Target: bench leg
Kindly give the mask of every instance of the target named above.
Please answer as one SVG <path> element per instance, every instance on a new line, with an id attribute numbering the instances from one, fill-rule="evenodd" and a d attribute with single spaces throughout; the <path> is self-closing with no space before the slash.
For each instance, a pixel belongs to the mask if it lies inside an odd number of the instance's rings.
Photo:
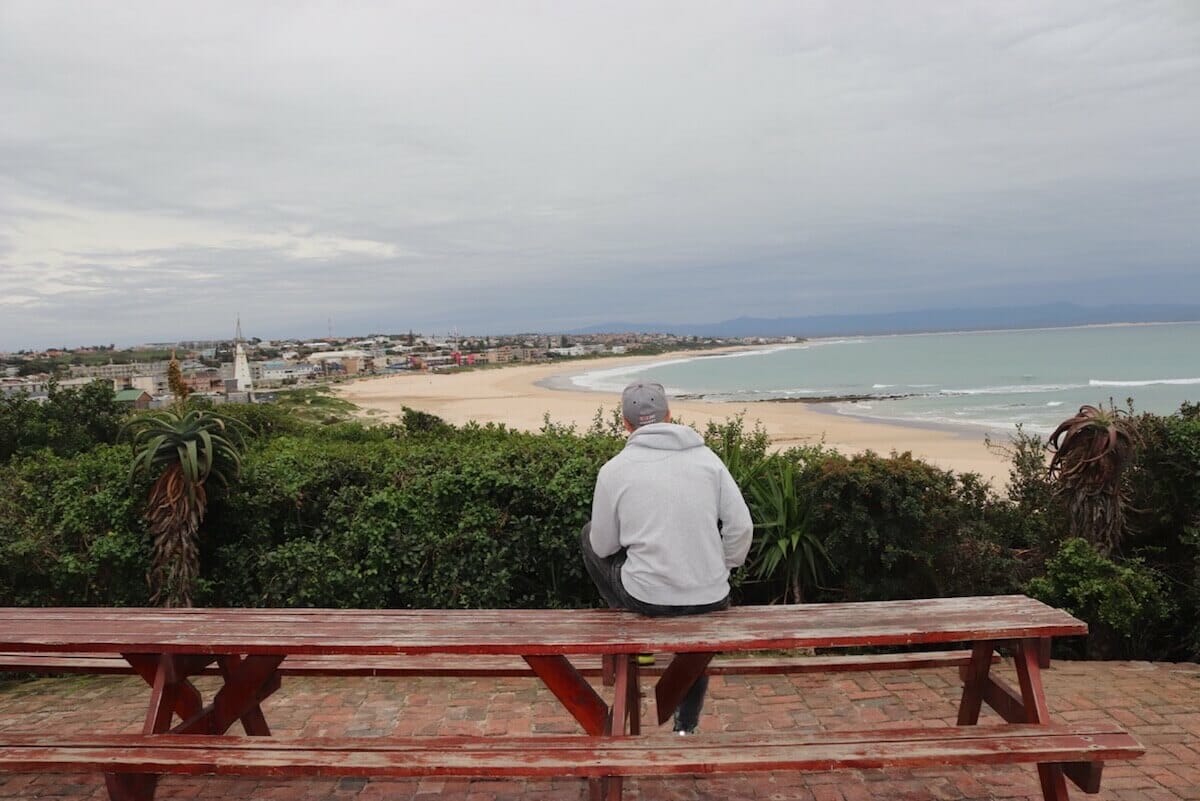
<path id="1" fill-rule="evenodd" d="M 642 695 L 640 687 L 640 669 L 635 659 L 630 662 L 630 677 L 628 689 L 628 699 L 629 735 L 639 735 L 641 731 L 640 725 L 641 703 Z"/>
<path id="2" fill-rule="evenodd" d="M 639 733 L 633 729 L 640 729 L 640 714 L 637 708 L 640 704 L 638 692 L 638 670 L 632 655 L 621 654 L 615 657 L 615 666 L 613 703 L 608 716 L 605 735 L 618 737 L 626 736 L 627 724 L 630 733 Z M 589 788 L 590 794 L 594 795 L 598 792 L 603 801 L 621 801 L 623 790 L 623 776 L 610 776 L 592 782 Z"/>
<path id="3" fill-rule="evenodd" d="M 616 667 L 616 661 L 619 655 L 613 654 L 605 654 L 601 656 L 601 671 L 602 685 L 608 687 L 615 685 Z"/>
<path id="4" fill-rule="evenodd" d="M 271 732 L 261 708 L 261 701 L 279 688 L 275 686 L 266 693 L 259 692 L 258 702 L 251 707 L 240 719 L 246 734 L 252 736 L 270 736 Z M 232 676 L 237 674 L 243 662 L 241 655 L 229 655 L 218 658 L 218 664 L 225 681 L 229 682 Z M 279 674 L 275 674 L 276 679 Z"/>
<path id="5" fill-rule="evenodd" d="M 172 729 L 172 733 L 183 734 L 224 734 L 238 720 L 248 718 L 252 720 L 261 719 L 261 701 L 275 691 L 280 685 L 277 669 L 285 657 L 256 655 L 225 662 L 223 668 L 225 683 L 214 697 L 213 701 L 200 712 Z M 260 730 L 247 733 L 258 734 Z"/>
<path id="6" fill-rule="evenodd" d="M 183 721 L 199 712 L 203 706 L 203 700 L 198 690 L 188 681 L 188 676 L 199 672 L 216 658 L 214 657 L 194 657 L 178 655 L 136 654 L 128 653 L 122 655 L 135 671 L 151 688 L 155 687 L 160 667 L 167 669 L 165 680 L 177 687 L 172 692 L 174 699 L 174 713 Z M 152 696 L 152 706 L 157 698 Z"/>
<path id="7" fill-rule="evenodd" d="M 148 774 L 105 774 L 106 785 L 111 801 L 153 801 L 158 779 L 158 775 Z"/>
<path id="8" fill-rule="evenodd" d="M 1049 723 L 1049 712 L 1041 677 L 1040 657 L 1042 653 L 1041 643 L 1036 639 L 1023 639 L 1017 643 L 1016 664 L 1026 722 L 1031 723 Z M 1046 801 L 1067 801 L 1068 797 L 1065 773 L 1061 764 L 1038 764 L 1038 770 L 1043 796 Z"/>
<path id="9" fill-rule="evenodd" d="M 704 672 L 715 654 L 714 652 L 677 653 L 657 682 L 655 689 L 658 722 L 660 726 L 670 719 L 694 683 Z"/>
<path id="10" fill-rule="evenodd" d="M 564 655 L 537 655 L 523 657 L 532 670 L 579 723 L 587 733 L 596 736 L 604 734 L 608 707 L 593 687 L 584 679 L 576 668 Z"/>
<path id="11" fill-rule="evenodd" d="M 201 707 L 200 693 L 188 679 L 188 675 L 203 669 L 212 661 L 213 657 L 194 657 L 183 655 L 125 654 L 125 658 L 139 675 L 151 685 L 151 696 L 143 726 L 144 735 L 169 732 L 174 714 L 182 716 L 193 714 Z M 158 777 L 151 774 L 105 774 L 105 783 L 112 801 L 150 801 L 154 798 Z"/>
<path id="12" fill-rule="evenodd" d="M 214 656 L 210 655 L 126 654 L 125 658 L 139 675 L 151 685 L 151 697 L 143 727 L 144 734 L 178 733 L 201 734 L 224 734 L 236 720 L 241 719 L 248 735 L 270 735 L 260 703 L 280 687 L 278 668 L 283 656 L 254 656 L 243 658 L 236 655 Z M 106 786 L 112 801 L 153 801 L 158 777 L 151 774 L 105 774 Z M 225 683 L 209 706 L 203 707 L 201 696 L 188 679 L 215 661 L 219 661 Z M 172 729 L 170 724 L 177 713 L 185 721 Z"/>
<path id="13" fill-rule="evenodd" d="M 978 721 L 984 696 L 984 691 L 989 675 L 992 659 L 993 645 L 990 641 L 973 644 L 971 662 L 961 670 L 964 685 L 957 718 L 957 725 L 976 725 Z"/>

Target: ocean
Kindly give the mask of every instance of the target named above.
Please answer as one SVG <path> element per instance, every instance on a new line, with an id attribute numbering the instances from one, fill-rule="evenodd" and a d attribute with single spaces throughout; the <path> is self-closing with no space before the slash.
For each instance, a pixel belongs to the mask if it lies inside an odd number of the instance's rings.
<path id="1" fill-rule="evenodd" d="M 569 378 L 576 388 L 618 391 L 633 379 L 661 381 L 671 395 L 714 401 L 753 402 L 810 402 L 813 408 L 833 413 L 899 423 L 1011 435 L 1019 423 L 1026 432 L 1047 434 L 1082 405 L 1115 402 L 1122 407 L 1132 397 L 1135 411 L 1168 414 L 1178 410 L 1183 401 L 1200 402 L 1200 327 L 1200 323 L 1138 324 L 1049 329 L 834 338 L 738 352 L 692 356 L 586 372 Z"/>

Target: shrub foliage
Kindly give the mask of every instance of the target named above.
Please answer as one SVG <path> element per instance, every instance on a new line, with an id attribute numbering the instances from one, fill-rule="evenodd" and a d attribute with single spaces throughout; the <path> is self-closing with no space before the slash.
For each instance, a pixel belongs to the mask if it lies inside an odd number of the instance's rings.
<path id="1" fill-rule="evenodd" d="M 272 406 L 229 407 L 221 412 L 239 418 L 248 432 L 239 481 L 212 498 L 200 534 L 201 568 L 194 601 L 199 605 L 405 607 L 573 607 L 600 603 L 577 555 L 577 533 L 589 514 L 596 472 L 625 442 L 604 413 L 584 432 L 548 422 L 539 433 L 514 432 L 498 425 L 456 427 L 417 411 L 390 427 L 329 420 L 310 422 Z M 742 486 L 755 517 L 758 565 L 735 576 L 738 601 L 763 603 L 802 593 L 805 601 L 843 601 L 1027 592 L 1074 611 L 1093 626 L 1092 655 L 1184 659 L 1200 655 L 1200 417 L 1195 406 L 1170 416 L 1137 415 L 1139 447 L 1125 474 L 1128 509 L 1119 552 L 1106 554 L 1068 535 L 1070 514 L 1047 471 L 1043 441 L 1021 433 L 1011 445 L 1012 477 L 1003 497 L 973 474 L 952 474 L 904 454 L 844 456 L 817 445 L 771 454 L 765 434 L 737 419 L 703 432 Z M 12 403 L 0 411 L 0 429 L 9 450 L 0 454 L 0 605 L 146 604 L 150 545 L 142 515 L 148 483 L 128 486 L 129 450 L 112 446 L 122 413 L 101 403 L 98 418 Z M 96 397 L 58 397 L 58 404 L 94 403 Z"/>

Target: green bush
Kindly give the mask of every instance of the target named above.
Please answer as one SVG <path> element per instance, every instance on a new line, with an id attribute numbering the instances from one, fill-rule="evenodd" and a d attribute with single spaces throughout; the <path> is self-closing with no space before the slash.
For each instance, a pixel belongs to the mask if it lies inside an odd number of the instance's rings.
<path id="1" fill-rule="evenodd" d="M 1007 508 L 999 513 L 1005 516 L 1003 528 L 1014 545 L 1032 551 L 1031 557 L 1040 564 L 1047 555 L 1054 553 L 1068 536 L 1068 515 L 1062 496 L 1055 493 L 1055 486 L 1047 471 L 1047 444 L 1040 436 L 1028 434 L 1019 428 L 1011 443 L 1001 449 L 1010 459 Z"/>
<path id="2" fill-rule="evenodd" d="M 1046 575 L 1032 579 L 1026 588 L 1029 594 L 1089 622 L 1088 654 L 1102 658 L 1122 658 L 1141 655 L 1154 632 L 1174 611 L 1161 577 L 1138 561 L 1128 561 L 1118 564 L 1103 555 L 1084 539 L 1074 538 L 1065 541 L 1058 553 L 1048 560 Z"/>
<path id="3" fill-rule="evenodd" d="M 70 459 L 46 454 L 18 459 L 0 467 L 0 605 L 144 605 L 148 598 L 146 579 L 149 545 L 127 484 L 129 453 L 127 448 L 101 446 Z"/>
<path id="4" fill-rule="evenodd" d="M 578 559 L 578 530 L 588 518 L 596 473 L 625 443 L 603 412 L 585 433 L 548 422 L 540 433 L 520 433 L 497 426 L 454 426 L 415 411 L 399 426 L 304 422 L 290 411 L 267 405 L 222 407 L 250 430 L 241 478 L 227 491 L 214 488 L 200 536 L 202 561 L 198 603 L 216 606 L 539 607 L 595 605 L 600 602 Z M 740 482 L 760 527 L 756 537 L 802 530 L 827 553 L 816 587 L 806 571 L 805 598 L 824 601 L 893 599 L 1029 591 L 1071 610 L 1093 626 L 1095 652 L 1142 658 L 1197 659 L 1200 647 L 1200 414 L 1186 407 L 1177 415 L 1139 417 L 1142 446 L 1130 475 L 1131 512 L 1122 552 L 1107 560 L 1064 538 L 1065 515 L 1045 475 L 1045 455 L 1039 438 L 1021 436 L 1013 443 L 1011 497 L 1001 498 L 972 474 L 952 474 L 904 454 L 843 456 L 816 445 L 769 456 L 766 436 L 736 420 L 704 432 Z M 112 418 L 102 414 L 96 426 L 49 426 L 82 397 L 63 395 L 52 415 L 10 403 L 0 420 L 21 429 L 20 444 L 0 466 L 0 605 L 145 604 L 149 543 L 140 513 L 146 487 L 127 485 L 130 449 L 104 443 Z M 739 602 L 752 603 L 777 600 L 797 562 L 782 559 L 757 582 L 744 570 L 734 577 Z M 788 466 L 772 472 L 793 521 L 773 528 L 772 493 L 753 490 L 764 464 Z"/>
<path id="5" fill-rule="evenodd" d="M 802 479 L 809 487 L 811 507 L 810 527 L 821 534 L 833 568 L 835 584 L 823 595 L 826 600 L 878 600 L 1008 592 L 1017 570 L 1004 538 L 991 525 L 996 501 L 975 475 L 958 476 L 902 454 L 885 458 L 869 452 L 850 458 L 831 453 L 809 464 Z"/>
<path id="6" fill-rule="evenodd" d="M 1178 606 L 1177 626 L 1167 631 L 1148 647 L 1159 658 L 1200 659 L 1200 406 L 1185 404 L 1177 414 L 1168 416 L 1142 415 L 1137 418 L 1138 431 L 1142 442 L 1130 478 L 1130 508 L 1127 517 L 1129 527 L 1123 542 L 1124 555 L 1141 561 L 1162 576 Z"/>
<path id="7" fill-rule="evenodd" d="M 299 434 L 311 426 L 298 417 L 294 412 L 283 406 L 272 403 L 243 403 L 241 404 L 222 404 L 218 410 L 222 416 L 236 420 L 243 424 L 251 437 L 263 438 L 287 434 Z M 189 405 L 193 405 L 197 401 L 189 399 Z"/>
<path id="8" fill-rule="evenodd" d="M 21 393 L 9 396 L 0 395 L 0 465 L 18 454 L 27 454 L 46 449 L 59 456 L 68 456 L 85 452 L 99 444 L 114 444 L 128 409 L 116 402 L 111 383 L 99 380 L 80 387 L 64 389 L 52 383 L 44 403 Z"/>
<path id="9" fill-rule="evenodd" d="M 496 427 L 432 428 L 415 434 L 344 424 L 300 437 L 280 437 L 249 450 L 237 492 L 211 507 L 207 529 L 221 532 L 220 542 L 208 550 L 205 574 L 211 577 L 208 601 L 252 605 L 347 605 L 413 607 L 559 606 L 595 602 L 595 592 L 584 576 L 578 554 L 578 530 L 589 517 L 592 486 L 599 466 L 621 446 L 615 437 L 518 433 Z"/>

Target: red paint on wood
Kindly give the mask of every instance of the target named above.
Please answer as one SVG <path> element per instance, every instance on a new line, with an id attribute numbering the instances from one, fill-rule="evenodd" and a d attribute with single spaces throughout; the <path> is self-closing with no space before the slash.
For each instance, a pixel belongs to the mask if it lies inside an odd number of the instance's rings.
<path id="1" fill-rule="evenodd" d="M 547 687 L 581 725 L 588 734 L 599 735 L 603 733 L 608 712 L 607 706 L 593 688 L 579 674 L 571 663 L 563 656 L 528 656 L 524 659 Z"/>
<path id="2" fill-rule="evenodd" d="M 1087 794 L 1096 794 L 1100 792 L 1101 781 L 1104 762 L 1073 762 L 1062 765 L 1066 777 Z"/>
<path id="3" fill-rule="evenodd" d="M 1111 726 L 1029 724 L 812 733 L 782 731 L 708 734 L 694 738 L 654 735 L 642 737 L 533 736 L 526 737 L 270 738 L 226 736 L 128 735 L 61 736 L 0 733 L 0 767 L 9 771 L 44 772 L 89 772 L 106 768 L 125 772 L 262 776 L 436 776 L 589 777 L 797 770 L 812 771 L 977 764 L 1094 762 L 1137 757 L 1144 751 L 1129 735 Z"/>
<path id="4" fill-rule="evenodd" d="M 240 719 L 246 734 L 252 736 L 270 736 L 270 730 L 261 708 L 261 702 L 278 688 L 278 674 L 276 671 L 272 677 L 276 683 L 273 688 L 265 688 L 256 695 L 258 703 L 251 707 Z M 244 659 L 239 655 L 227 655 L 218 658 L 219 668 L 227 683 L 240 670 Z"/>
<path id="5" fill-rule="evenodd" d="M 152 687 L 149 705 L 143 727 L 143 734 L 161 733 L 169 730 L 179 692 L 178 681 L 174 679 L 174 672 L 171 668 L 171 657 L 164 656 L 159 661 Z"/>
<path id="6" fill-rule="evenodd" d="M 140 675 L 153 689 L 161 660 L 158 654 L 136 654 L 129 653 L 120 655 L 120 661 L 126 664 L 126 669 L 131 669 Z M 202 707 L 202 699 L 197 689 L 187 681 L 176 688 L 174 712 L 182 719 L 186 719 L 199 711 Z M 172 676 L 177 672 L 175 666 L 171 664 L 169 668 Z"/>
<path id="7" fill-rule="evenodd" d="M 709 653 L 682 653 L 675 656 L 657 683 L 655 689 L 658 724 L 661 725 L 671 718 L 678 706 L 694 683 L 703 673 L 715 654 Z"/>
<path id="8" fill-rule="evenodd" d="M 630 663 L 630 679 L 628 700 L 629 716 L 629 732 L 632 736 L 641 734 L 641 703 L 642 697 L 640 677 L 641 669 L 635 658 Z"/>
<path id="9" fill-rule="evenodd" d="M 111 801 L 153 801 L 159 776 L 150 774 L 105 774 L 105 782 Z"/>
<path id="10" fill-rule="evenodd" d="M 626 735 L 629 707 L 630 682 L 633 659 L 631 655 L 618 655 L 615 661 L 615 677 L 613 696 L 614 698 L 609 717 L 609 724 L 605 734 L 611 736 L 622 736 Z"/>
<path id="11" fill-rule="evenodd" d="M 984 694 L 984 686 L 988 678 L 993 656 L 993 645 L 988 641 L 973 645 L 971 661 L 964 671 L 964 685 L 957 718 L 957 725 L 977 725 Z"/>
<path id="12" fill-rule="evenodd" d="M 1024 639 L 1019 642 L 1015 659 L 1022 700 L 1026 715 L 1026 723 L 1049 723 L 1049 713 L 1041 678 L 1041 674 L 1038 658 L 1038 640 Z"/>
<path id="13" fill-rule="evenodd" d="M 614 663 L 614 701 L 609 713 L 606 734 L 612 737 L 625 737 L 629 714 L 629 701 L 631 685 L 631 675 L 634 667 L 632 655 L 616 655 Z M 623 790 L 623 780 L 619 775 L 604 776 L 602 785 L 604 801 L 621 801 Z"/>
<path id="14" fill-rule="evenodd" d="M 649 618 L 618 610 L 221 610 L 56 608 L 52 609 L 0 608 L 0 651 L 287 654 L 403 654 L 436 653 L 535 655 L 556 654 L 729 651 L 960 642 L 1078 635 L 1086 633 L 1086 625 L 1065 613 L 1023 596 L 990 596 L 986 597 L 792 606 L 739 607 L 706 615 L 675 618 Z"/>
<path id="15" fill-rule="evenodd" d="M 1019 641 L 1015 658 L 1023 705 L 1027 722 L 1049 724 L 1049 713 L 1041 678 L 1039 657 L 1040 649 L 1038 639 L 1025 638 Z M 1062 765 L 1040 762 L 1037 767 L 1044 801 L 1068 801 L 1068 794 Z"/>
<path id="16" fill-rule="evenodd" d="M 1010 723 L 1026 723 L 1026 715 L 1024 703 L 1019 692 L 1015 690 L 1004 680 L 994 676 L 989 676 L 984 685 L 984 700 L 1001 718 Z"/>
<path id="17" fill-rule="evenodd" d="M 460 654 L 380 655 L 335 655 L 289 656 L 277 670 L 281 675 L 402 677 L 413 676 L 470 677 L 518 677 L 535 675 L 521 657 Z M 711 675 L 758 675 L 903 670 L 963 666 L 970 663 L 971 651 L 930 651 L 890 654 L 745 657 L 715 657 L 706 670 Z M 75 673 L 99 675 L 126 675 L 135 672 L 125 658 L 116 655 L 71 653 L 11 653 L 0 653 L 0 670 L 47 673 Z M 595 659 L 578 656 L 571 661 L 582 676 L 600 676 L 603 670 Z M 657 665 L 639 668 L 645 675 L 661 675 L 671 655 L 661 653 Z M 153 684 L 156 655 L 132 654 L 129 658 L 150 660 L 147 682 Z M 189 675 L 220 675 L 219 666 L 209 666 L 199 670 L 191 671 Z M 202 706 L 196 693 L 196 708 L 190 712 L 177 714 L 186 719 Z M 611 674 L 604 685 L 612 686 Z M 999 661 L 999 655 L 993 655 L 993 664 Z"/>
<path id="18" fill-rule="evenodd" d="M 172 731 L 179 734 L 224 734 L 234 722 L 250 714 L 259 707 L 260 699 L 269 693 L 269 686 L 283 657 L 251 655 L 230 670 L 225 682 L 214 698 L 213 702 L 197 715 L 182 723 Z"/>

